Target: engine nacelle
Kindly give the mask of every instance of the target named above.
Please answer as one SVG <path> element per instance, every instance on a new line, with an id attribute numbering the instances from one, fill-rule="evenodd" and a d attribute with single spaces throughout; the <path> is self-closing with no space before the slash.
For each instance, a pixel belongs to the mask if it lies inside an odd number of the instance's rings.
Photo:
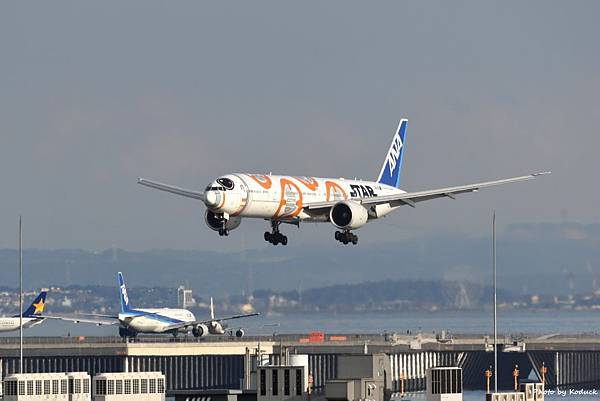
<path id="1" fill-rule="evenodd" d="M 221 335 L 225 333 L 223 326 L 220 322 L 215 321 L 211 321 L 208 326 L 210 334 L 217 335 Z"/>
<path id="2" fill-rule="evenodd" d="M 192 333 L 194 336 L 195 337 L 203 337 L 209 334 L 209 330 L 207 326 L 203 324 L 198 324 L 192 329 Z"/>
<path id="3" fill-rule="evenodd" d="M 123 338 L 129 337 L 134 338 L 137 336 L 137 332 L 133 330 L 128 329 L 128 328 L 121 327 L 120 326 L 118 331 L 120 336 Z"/>
<path id="4" fill-rule="evenodd" d="M 208 227 L 213 230 L 217 231 L 223 227 L 222 221 L 220 217 L 211 210 L 206 210 L 205 217 L 205 221 Z M 228 219 L 225 225 L 225 228 L 230 231 L 238 227 L 241 223 L 241 217 L 237 216 L 233 216 Z"/>
<path id="5" fill-rule="evenodd" d="M 241 329 L 236 330 L 235 335 L 237 338 L 241 338 L 245 335 L 245 331 L 244 330 L 240 328 Z"/>
<path id="6" fill-rule="evenodd" d="M 348 230 L 360 228 L 367 223 L 368 217 L 368 210 L 360 204 L 353 201 L 345 200 L 337 203 L 331 208 L 330 215 L 330 220 L 334 226 L 340 229 Z"/>

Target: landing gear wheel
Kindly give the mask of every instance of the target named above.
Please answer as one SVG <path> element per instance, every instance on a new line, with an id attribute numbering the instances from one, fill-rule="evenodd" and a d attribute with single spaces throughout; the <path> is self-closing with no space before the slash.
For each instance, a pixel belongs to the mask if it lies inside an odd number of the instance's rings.
<path id="1" fill-rule="evenodd" d="M 351 242 L 355 246 L 358 242 L 358 237 L 354 234 L 349 231 L 336 231 L 334 236 L 336 240 L 346 245 Z"/>
<path id="2" fill-rule="evenodd" d="M 218 231 L 220 236 L 228 236 L 229 234 L 228 230 L 224 228 L 220 228 Z"/>
<path id="3" fill-rule="evenodd" d="M 288 242 L 288 238 L 284 235 L 280 233 L 279 229 L 280 221 L 272 221 L 271 224 L 272 228 L 272 232 L 264 232 L 264 240 L 274 245 L 281 244 L 285 246 Z"/>

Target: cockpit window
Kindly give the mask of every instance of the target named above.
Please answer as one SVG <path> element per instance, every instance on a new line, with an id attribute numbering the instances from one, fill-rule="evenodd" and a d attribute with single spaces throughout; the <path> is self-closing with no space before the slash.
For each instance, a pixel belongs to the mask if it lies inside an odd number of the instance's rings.
<path id="1" fill-rule="evenodd" d="M 221 186 L 210 186 L 210 185 L 205 188 L 205 191 L 215 190 L 216 191 L 224 191 L 227 189 Z"/>
<path id="2" fill-rule="evenodd" d="M 234 188 L 234 183 L 231 179 L 225 178 L 220 178 L 216 180 L 218 181 L 217 182 L 227 189 L 230 190 Z"/>

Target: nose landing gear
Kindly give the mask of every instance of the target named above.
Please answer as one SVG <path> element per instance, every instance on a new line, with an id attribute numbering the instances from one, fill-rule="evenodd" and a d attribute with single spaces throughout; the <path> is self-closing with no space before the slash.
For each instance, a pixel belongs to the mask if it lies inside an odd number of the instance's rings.
<path id="1" fill-rule="evenodd" d="M 358 242 L 358 236 L 354 234 L 347 230 L 345 231 L 336 231 L 335 234 L 335 239 L 340 242 L 341 242 L 346 245 L 346 244 L 351 243 L 355 246 Z"/>
<path id="2" fill-rule="evenodd" d="M 219 217 L 219 221 L 221 225 L 221 226 L 218 231 L 219 235 L 222 236 L 227 236 L 229 235 L 229 231 L 227 228 L 227 224 L 229 215 L 225 213 L 224 213 Z"/>
<path id="3" fill-rule="evenodd" d="M 287 236 L 280 233 L 279 229 L 280 221 L 271 221 L 272 232 L 268 232 L 268 231 L 264 233 L 264 240 L 274 245 L 281 244 L 285 246 L 288 242 Z"/>

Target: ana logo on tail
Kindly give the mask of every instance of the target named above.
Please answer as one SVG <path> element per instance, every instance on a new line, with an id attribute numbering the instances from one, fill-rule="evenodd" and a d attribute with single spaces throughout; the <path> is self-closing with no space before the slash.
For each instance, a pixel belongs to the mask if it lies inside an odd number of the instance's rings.
<path id="1" fill-rule="evenodd" d="M 128 305 L 129 303 L 127 292 L 125 285 L 124 284 L 120 286 L 120 288 L 123 299 L 125 305 Z"/>
<path id="2" fill-rule="evenodd" d="M 403 145 L 402 139 L 400 137 L 399 133 L 397 133 L 394 138 L 388 156 L 387 161 L 389 168 L 389 176 L 392 177 L 399 157 L 401 149 Z"/>
<path id="3" fill-rule="evenodd" d="M 378 177 L 377 182 L 394 187 L 399 188 L 400 184 L 400 176 L 404 150 L 404 145 L 407 126 L 407 119 L 402 119 L 399 124 L 390 146 Z"/>

